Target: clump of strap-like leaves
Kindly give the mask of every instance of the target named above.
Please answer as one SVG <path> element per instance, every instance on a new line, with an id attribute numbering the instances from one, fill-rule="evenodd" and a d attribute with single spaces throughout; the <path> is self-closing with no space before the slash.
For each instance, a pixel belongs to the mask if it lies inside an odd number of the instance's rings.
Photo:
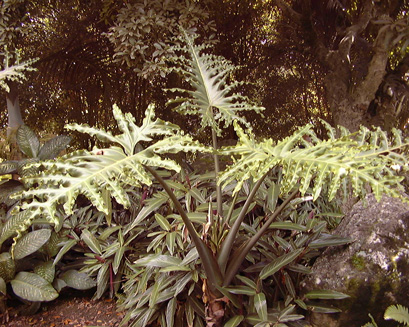
<path id="1" fill-rule="evenodd" d="M 84 238 L 94 254 L 103 258 L 94 258 L 90 272 L 102 271 L 104 277 L 111 264 L 113 273 L 124 269 L 128 278 L 124 293 L 129 295 L 123 302 L 132 326 L 144 326 L 153 323 L 172 326 L 176 320 L 187 325 L 221 326 L 227 321 L 227 326 L 249 325 L 268 326 L 272 325 L 291 326 L 304 317 L 295 311 L 296 305 L 304 309 L 315 308 L 306 301 L 321 298 L 344 298 L 344 294 L 326 291 L 314 291 L 302 297 L 298 296 L 294 285 L 299 275 L 310 271 L 306 267 L 318 248 L 347 243 L 352 240 L 323 235 L 326 226 L 306 210 L 298 211 L 302 203 L 325 197 L 332 199 L 344 183 L 351 182 L 355 195 L 363 197 L 369 187 L 378 199 L 383 194 L 400 196 L 399 178 L 391 167 L 402 166 L 407 160 L 403 151 L 409 143 L 396 130 L 389 139 L 383 131 L 362 129 L 352 134 L 343 129 L 337 137 L 334 128 L 328 127 L 328 140 L 319 139 L 310 125 L 301 128 L 291 136 L 278 142 L 269 139 L 257 141 L 241 112 L 248 110 L 259 112 L 260 108 L 235 92 L 236 83 L 228 83 L 233 66 L 224 59 L 204 53 L 204 48 L 196 45 L 194 40 L 185 35 L 186 47 L 175 49 L 184 55 L 174 61 L 176 71 L 183 75 L 191 88 L 182 91 L 184 96 L 177 99 L 180 113 L 198 115 L 202 120 L 202 128 L 211 130 L 213 147 L 209 149 L 195 141 L 173 124 L 154 118 L 153 107 L 149 107 L 142 125 L 137 127 L 132 116 L 114 107 L 114 115 L 121 133 L 117 135 L 85 125 L 68 125 L 69 129 L 89 134 L 113 145 L 91 151 L 78 151 L 56 160 L 42 163 L 43 173 L 25 179 L 30 188 L 19 196 L 24 201 L 14 218 L 18 239 L 36 219 L 45 218 L 58 231 L 63 224 L 66 215 L 70 215 L 76 198 L 82 193 L 97 209 L 110 217 L 112 212 L 112 198 L 125 207 L 130 206 L 128 186 L 160 184 L 161 190 L 153 195 L 125 229 L 118 227 L 92 237 L 86 232 Z M 194 177 L 185 176 L 183 181 L 163 177 L 163 170 L 182 172 L 181 167 L 173 160 L 166 158 L 166 154 L 181 151 L 213 152 L 214 156 L 214 173 Z M 240 138 L 237 145 L 218 149 L 218 138 L 223 128 L 232 124 Z M 153 230 L 147 237 L 155 237 L 145 249 L 133 244 L 131 240 L 146 227 Z M 228 156 L 233 163 L 220 172 L 218 156 Z M 134 262 L 123 266 L 119 260 L 126 260 L 125 251 Z M 118 235 L 118 243 L 106 244 L 111 235 Z M 249 215 L 251 210 L 258 207 L 261 213 Z M 140 230 L 135 234 L 130 233 L 133 228 Z M 121 249 L 120 255 L 114 254 L 116 249 Z"/>

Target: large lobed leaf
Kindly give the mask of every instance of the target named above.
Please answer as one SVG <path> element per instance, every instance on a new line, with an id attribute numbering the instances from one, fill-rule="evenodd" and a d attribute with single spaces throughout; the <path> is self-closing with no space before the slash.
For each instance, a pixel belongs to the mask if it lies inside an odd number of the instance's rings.
<path id="1" fill-rule="evenodd" d="M 256 181 L 277 165 L 282 167 L 282 189 L 284 193 L 298 186 L 302 195 L 312 186 L 313 199 L 317 199 L 321 193 L 324 185 L 328 187 L 328 199 L 333 199 L 342 182 L 347 180 L 351 181 L 355 196 L 364 196 L 366 191 L 366 185 L 370 186 L 375 196 L 379 200 L 383 193 L 399 198 L 400 183 L 402 177 L 397 176 L 392 167 L 399 167 L 404 168 L 407 161 L 407 157 L 403 150 L 409 145 L 409 140 L 403 140 L 400 132 L 395 130 L 391 138 L 387 137 L 386 133 L 379 129 L 371 131 L 363 127 L 358 133 L 350 134 L 346 129 L 342 130 L 341 136 L 336 138 L 334 129 L 328 127 L 329 133 L 329 140 L 319 140 L 309 125 L 302 127 L 291 136 L 276 143 L 269 139 L 258 142 L 235 123 L 235 128 L 240 140 L 236 146 L 222 148 L 221 153 L 236 156 L 236 160 L 220 177 L 219 182 L 225 186 L 234 180 L 238 182 L 234 191 L 240 190 L 245 180 L 252 178 Z M 306 135 L 312 142 L 304 140 Z"/>
<path id="2" fill-rule="evenodd" d="M 173 69 L 184 76 L 193 90 L 182 89 L 180 88 L 171 89 L 171 91 L 186 94 L 186 97 L 178 98 L 169 102 L 173 102 L 182 103 L 176 108 L 180 113 L 185 114 L 197 115 L 202 118 L 201 121 L 202 129 L 208 126 L 216 131 L 218 135 L 221 135 L 222 128 L 229 126 L 235 121 L 249 126 L 245 118 L 239 114 L 242 111 L 252 111 L 260 113 L 264 108 L 252 104 L 248 98 L 238 93 L 234 93 L 234 89 L 242 83 L 236 82 L 228 83 L 232 72 L 236 68 L 224 58 L 205 53 L 206 45 L 195 45 L 193 39 L 184 32 L 185 47 L 175 47 L 175 50 L 185 53 L 185 56 L 178 56 L 175 60 L 178 67 Z"/>
<path id="3" fill-rule="evenodd" d="M 35 176 L 28 176 L 24 180 L 29 189 L 18 196 L 27 200 L 22 206 L 25 212 L 29 212 L 30 219 L 42 216 L 55 225 L 57 231 L 61 226 L 61 222 L 56 213 L 58 204 L 62 204 L 66 214 L 71 214 L 74 203 L 79 194 L 85 195 L 99 211 L 109 214 L 110 204 L 106 192 L 115 198 L 117 202 L 126 207 L 129 207 L 129 199 L 124 189 L 126 185 L 140 186 L 142 184 L 151 185 L 151 177 L 145 170 L 144 166 L 157 167 L 169 170 L 179 171 L 180 167 L 175 161 L 168 159 L 162 159 L 158 154 L 167 153 L 176 153 L 182 151 L 209 151 L 189 136 L 181 134 L 176 126 L 154 118 L 154 113 L 152 105 L 146 112 L 146 116 L 141 127 L 135 125 L 131 116 L 120 112 L 119 107 L 114 107 L 114 113 L 120 129 L 123 133 L 117 136 L 107 132 L 86 126 L 70 125 L 69 128 L 84 132 L 105 140 L 121 144 L 123 148 L 116 146 L 90 151 L 78 151 L 59 158 L 54 161 L 42 162 L 43 172 Z M 142 141 L 148 141 L 159 135 L 167 135 L 166 139 L 160 140 L 142 150 L 136 146 Z"/>

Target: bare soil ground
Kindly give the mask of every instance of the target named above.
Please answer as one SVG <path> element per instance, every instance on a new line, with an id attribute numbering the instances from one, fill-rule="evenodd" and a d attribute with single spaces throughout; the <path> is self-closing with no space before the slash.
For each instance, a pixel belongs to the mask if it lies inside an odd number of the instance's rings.
<path id="1" fill-rule="evenodd" d="M 49 303 L 44 303 L 40 309 L 36 314 L 29 316 L 23 316 L 18 314 L 18 307 L 11 307 L 8 311 L 8 321 L 3 321 L 6 317 L 0 313 L 0 327 L 92 327 L 117 327 L 125 313 L 117 312 L 114 301 L 110 299 L 105 299 L 97 301 L 91 301 L 91 295 L 78 292 L 73 292 L 68 294 L 61 294 L 59 298 Z"/>

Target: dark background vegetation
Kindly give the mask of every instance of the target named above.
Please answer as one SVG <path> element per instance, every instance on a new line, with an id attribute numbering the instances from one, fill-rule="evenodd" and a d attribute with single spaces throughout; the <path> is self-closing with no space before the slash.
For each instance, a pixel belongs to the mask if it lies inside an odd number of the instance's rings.
<path id="1" fill-rule="evenodd" d="M 406 1 L 296 0 L 204 0 L 191 2 L 205 15 L 198 20 L 198 33 L 203 32 L 203 40 L 214 34 L 214 52 L 232 61 L 239 69 L 232 78 L 244 82 L 241 92 L 266 108 L 265 117 L 247 117 L 252 121 L 259 136 L 277 138 L 286 136 L 299 126 L 311 121 L 320 129 L 319 118 L 334 124 L 341 124 L 353 130 L 360 124 L 404 128 L 408 117 L 407 90 L 408 53 L 406 49 L 408 36 L 407 17 L 408 5 Z M 28 79 L 18 89 L 23 121 L 39 133 L 61 134 L 65 124 L 70 122 L 87 123 L 93 126 L 109 127 L 112 122 L 111 107 L 116 102 L 123 111 L 130 112 L 140 121 L 148 104 L 155 103 L 158 116 L 175 121 L 192 132 L 198 127 L 194 120 L 180 119 L 166 104 L 167 96 L 164 89 L 180 82 L 174 75 L 160 75 L 159 71 L 145 75 L 140 73 L 145 58 L 137 58 L 128 64 L 118 52 L 130 50 L 120 48 L 106 35 L 113 26 L 126 26 L 117 18 L 122 8 L 142 1 L 93 0 L 89 1 L 17 1 L 22 25 L 29 30 L 27 34 L 18 36 L 13 44 L 23 58 L 39 58 L 35 65 L 38 70 L 27 75 Z M 164 40 L 164 31 L 144 30 L 146 39 L 152 43 Z M 371 75 L 371 66 L 381 52 L 386 54 L 378 67 L 382 73 L 375 77 Z M 0 121 L 4 129 L 8 126 L 5 101 L 2 106 Z M 76 146 L 91 147 L 90 141 L 76 137 Z M 361 85 L 368 79 L 374 81 L 374 86 Z M 381 37 L 389 37 L 388 42 L 383 42 Z M 348 122 L 347 116 L 359 124 Z M 210 22 L 211 29 L 203 28 Z M 119 41 L 126 45 L 129 39 Z M 235 138 L 232 133 L 225 138 Z"/>

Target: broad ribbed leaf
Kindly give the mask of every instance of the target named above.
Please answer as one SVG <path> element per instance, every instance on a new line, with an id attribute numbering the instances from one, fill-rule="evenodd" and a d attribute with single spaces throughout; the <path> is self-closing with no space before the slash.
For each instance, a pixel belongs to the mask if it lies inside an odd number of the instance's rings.
<path id="1" fill-rule="evenodd" d="M 331 290 L 314 290 L 305 294 L 305 298 L 310 299 L 342 299 L 347 298 L 350 296 L 349 295 L 339 292 Z"/>
<path id="2" fill-rule="evenodd" d="M 25 231 L 26 227 L 30 225 L 30 224 L 33 219 L 30 212 L 26 211 L 21 211 L 16 214 L 9 217 L 5 224 L 2 227 L 0 231 L 0 246 L 6 240 L 12 236 L 14 236 L 24 231 Z"/>
<path id="3" fill-rule="evenodd" d="M 14 248 L 14 258 L 18 260 L 23 258 L 35 252 L 41 248 L 49 239 L 51 235 L 51 229 L 41 229 L 28 233 L 18 240 Z"/>
<path id="4" fill-rule="evenodd" d="M 15 294 L 23 299 L 36 302 L 51 301 L 58 297 L 58 293 L 52 286 L 49 282 L 40 276 L 34 273 L 24 272 L 19 272 L 16 276 L 11 282 L 12 289 Z"/>
<path id="5" fill-rule="evenodd" d="M 22 183 L 16 180 L 11 179 L 0 184 L 0 203 L 4 203 L 8 206 L 10 206 L 16 202 L 16 200 L 12 198 L 10 198 L 11 195 L 17 192 L 24 190 L 24 187 Z"/>
<path id="6" fill-rule="evenodd" d="M 38 154 L 38 159 L 43 160 L 53 159 L 55 158 L 68 146 L 72 139 L 70 136 L 63 135 L 59 135 L 45 142 L 41 148 Z"/>
<path id="7" fill-rule="evenodd" d="M 60 277 L 67 285 L 69 287 L 79 290 L 86 290 L 96 286 L 96 282 L 85 273 L 79 272 L 76 270 L 68 270 L 61 276 Z"/>
<path id="8" fill-rule="evenodd" d="M 14 278 L 15 272 L 16 270 L 15 263 L 11 256 L 9 252 L 4 252 L 0 254 L 0 277 L 1 277 L 7 282 L 12 279 Z"/>
<path id="9" fill-rule="evenodd" d="M 32 158 L 37 157 L 40 145 L 39 139 L 38 138 L 34 132 L 26 125 L 22 125 L 18 128 L 16 137 L 18 145 L 20 149 L 27 157 Z"/>
<path id="10" fill-rule="evenodd" d="M 50 283 L 51 283 L 54 281 L 55 273 L 55 267 L 52 260 L 45 262 L 38 265 L 34 268 L 34 273 L 42 277 Z"/>
<path id="11" fill-rule="evenodd" d="M 403 323 L 408 326 L 409 324 L 409 313 L 408 308 L 405 307 L 401 305 L 397 304 L 398 305 L 392 305 L 387 308 L 384 314 L 384 319 L 387 320 L 394 320 L 400 323 Z"/>
<path id="12" fill-rule="evenodd" d="M 19 162 L 17 161 L 5 161 L 0 163 L 0 175 L 4 175 L 9 174 L 16 173 L 19 166 Z"/>
<path id="13" fill-rule="evenodd" d="M 260 279 L 264 279 L 272 275 L 282 268 L 283 267 L 293 262 L 304 250 L 304 248 L 301 248 L 288 253 L 283 255 L 279 257 L 263 268 L 261 272 L 260 273 Z"/>

